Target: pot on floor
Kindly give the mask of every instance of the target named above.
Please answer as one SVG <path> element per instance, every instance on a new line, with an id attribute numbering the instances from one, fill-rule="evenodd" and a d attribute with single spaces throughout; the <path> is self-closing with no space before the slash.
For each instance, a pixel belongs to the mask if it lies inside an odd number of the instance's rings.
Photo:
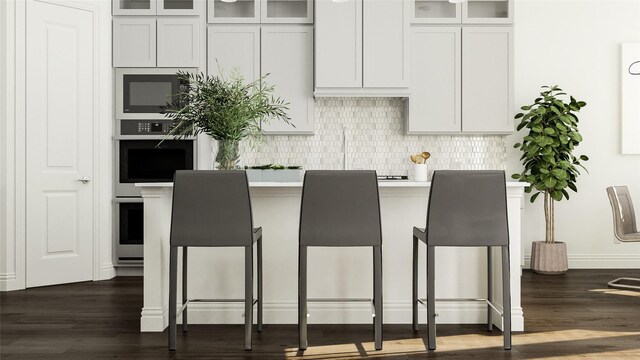
<path id="1" fill-rule="evenodd" d="M 539 274 L 557 275 L 566 273 L 568 266 L 566 243 L 560 242 L 548 243 L 544 241 L 534 241 L 532 244 L 531 259 L 530 269 Z"/>

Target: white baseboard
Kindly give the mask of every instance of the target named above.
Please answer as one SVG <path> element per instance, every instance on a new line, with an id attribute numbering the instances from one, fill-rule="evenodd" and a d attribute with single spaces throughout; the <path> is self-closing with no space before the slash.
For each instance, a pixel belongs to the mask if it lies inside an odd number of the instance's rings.
<path id="1" fill-rule="evenodd" d="M 635 269 L 640 268 L 640 254 L 618 254 L 614 255 L 588 254 L 574 255 L 568 254 L 568 264 L 570 269 Z M 524 268 L 530 268 L 530 254 L 525 254 L 525 259 Z"/>
<path id="2" fill-rule="evenodd" d="M 335 303 L 309 303 L 309 324 L 364 324 L 373 322 L 370 303 L 337 302 Z M 193 303 L 188 306 L 189 324 L 243 324 L 244 307 L 242 303 Z M 438 323 L 443 324 L 481 324 L 486 322 L 487 307 L 484 303 L 448 301 L 437 303 Z M 298 307 L 296 302 L 269 302 L 264 304 L 264 324 L 296 324 Z M 412 324 L 411 302 L 392 302 L 384 304 L 384 316 L 383 323 L 388 324 Z M 163 324 L 162 330 L 166 325 L 161 316 L 162 312 L 158 309 L 143 309 L 141 323 L 141 331 L 161 331 L 158 325 Z M 521 331 L 525 328 L 522 309 L 512 309 L 512 327 L 514 331 Z M 421 323 L 425 325 L 427 315 L 425 309 L 420 306 L 419 310 Z M 502 327 L 501 317 L 495 312 L 492 319 L 498 328 Z M 179 317 L 178 324 L 182 321 Z"/>
<path id="3" fill-rule="evenodd" d="M 0 291 L 7 291 L 24 290 L 24 284 L 18 284 L 17 273 L 6 273 L 4 274 L 0 274 Z"/>
<path id="4" fill-rule="evenodd" d="M 100 270 L 99 279 L 95 279 L 98 280 L 106 280 L 114 278 L 116 275 L 116 270 L 112 262 L 109 263 L 106 263 L 102 264 Z"/>
<path id="5" fill-rule="evenodd" d="M 119 267 L 115 267 L 115 275 L 118 276 L 143 276 L 143 267 L 141 266 L 117 266 Z"/>

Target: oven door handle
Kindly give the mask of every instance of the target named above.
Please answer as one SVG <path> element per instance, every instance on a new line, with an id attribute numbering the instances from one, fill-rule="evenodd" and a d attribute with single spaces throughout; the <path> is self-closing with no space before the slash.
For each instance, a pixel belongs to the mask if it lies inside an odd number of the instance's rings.
<path id="1" fill-rule="evenodd" d="M 92 180 L 88 177 L 86 176 L 80 179 L 75 180 L 81 182 L 84 184 L 86 184 Z"/>

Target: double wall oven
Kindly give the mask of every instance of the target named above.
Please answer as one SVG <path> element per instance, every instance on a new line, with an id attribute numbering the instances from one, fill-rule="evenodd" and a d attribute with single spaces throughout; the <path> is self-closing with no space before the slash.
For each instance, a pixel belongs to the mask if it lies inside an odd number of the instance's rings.
<path id="1" fill-rule="evenodd" d="M 144 235 L 143 204 L 140 190 L 133 184 L 143 182 L 171 182 L 176 170 L 194 169 L 196 162 L 196 146 L 194 138 L 175 140 L 166 137 L 171 127 L 171 120 L 164 118 L 162 107 L 168 103 L 176 100 L 176 94 L 184 90 L 189 85 L 181 82 L 175 74 L 178 69 L 116 69 L 116 135 L 114 143 L 115 147 L 115 204 L 114 259 L 117 265 L 137 265 L 143 262 L 143 239 Z"/>

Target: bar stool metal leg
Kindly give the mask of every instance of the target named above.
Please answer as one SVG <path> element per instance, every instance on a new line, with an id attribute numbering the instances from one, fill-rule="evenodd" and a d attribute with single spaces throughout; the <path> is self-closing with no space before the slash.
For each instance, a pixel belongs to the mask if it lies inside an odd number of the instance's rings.
<path id="1" fill-rule="evenodd" d="M 257 240 L 257 278 L 258 276 L 257 283 L 257 307 L 258 305 L 257 314 L 257 331 L 260 332 L 262 331 L 263 323 L 263 269 L 262 246 L 262 237 Z"/>
<path id="2" fill-rule="evenodd" d="M 435 248 L 432 246 L 427 246 L 427 301 L 428 323 L 428 346 L 429 350 L 436 350 L 436 324 L 435 301 Z"/>
<path id="3" fill-rule="evenodd" d="M 419 245 L 417 237 L 413 236 L 413 245 L 412 282 L 412 314 L 413 330 L 418 332 L 418 297 L 419 299 L 418 290 L 418 247 Z"/>
<path id="4" fill-rule="evenodd" d="M 374 324 L 374 328 L 375 350 L 382 350 L 382 337 L 383 309 L 382 277 L 382 251 L 381 246 L 373 246 L 374 257 L 373 261 L 374 265 L 374 305 L 375 311 Z"/>
<path id="5" fill-rule="evenodd" d="M 511 302 L 510 269 L 510 259 L 508 246 L 504 246 L 502 249 L 502 271 L 503 293 L 503 325 L 504 347 L 505 350 L 510 350 L 512 346 L 511 331 Z"/>
<path id="6" fill-rule="evenodd" d="M 168 343 L 169 350 L 176 351 L 176 335 L 177 291 L 177 247 L 171 245 L 170 250 L 170 254 L 169 299 L 169 326 L 168 330 L 169 334 L 169 345 Z"/>
<path id="7" fill-rule="evenodd" d="M 183 307 L 182 316 L 182 329 L 183 333 L 187 333 L 188 329 L 187 306 L 185 305 L 188 301 L 187 284 L 187 259 L 188 247 L 184 246 L 186 247 L 182 247 L 183 256 L 182 285 L 182 303 Z"/>
<path id="8" fill-rule="evenodd" d="M 488 280 L 487 285 L 487 300 L 492 303 L 493 301 L 493 293 L 492 295 L 493 287 L 493 279 L 492 256 L 492 247 L 488 246 L 487 249 L 487 276 Z M 492 314 L 493 309 L 487 303 L 487 325 L 488 331 L 493 331 Z"/>
<path id="9" fill-rule="evenodd" d="M 250 351 L 252 348 L 252 342 L 251 335 L 252 337 L 253 313 L 253 247 L 248 245 L 245 249 L 245 350 Z"/>
<path id="10" fill-rule="evenodd" d="M 307 304 L 307 246 L 299 246 L 299 264 L 298 287 L 298 312 L 299 334 L 299 350 L 307 350 L 307 315 L 308 311 Z"/>

